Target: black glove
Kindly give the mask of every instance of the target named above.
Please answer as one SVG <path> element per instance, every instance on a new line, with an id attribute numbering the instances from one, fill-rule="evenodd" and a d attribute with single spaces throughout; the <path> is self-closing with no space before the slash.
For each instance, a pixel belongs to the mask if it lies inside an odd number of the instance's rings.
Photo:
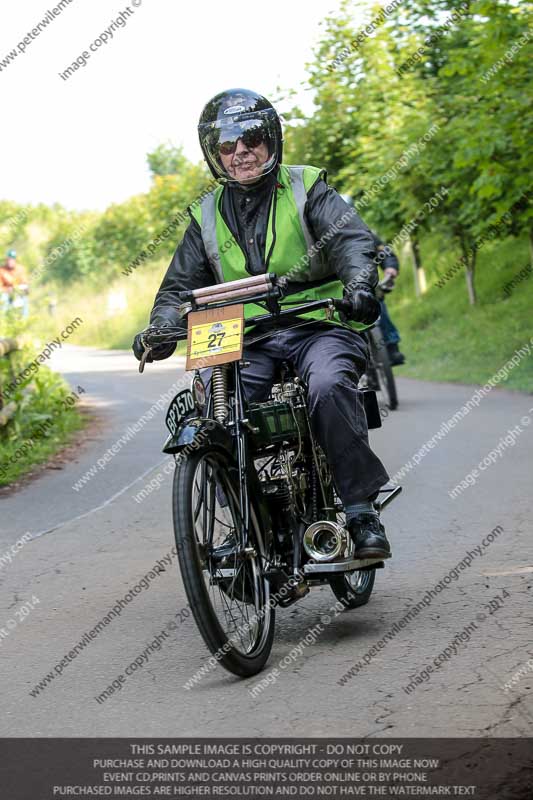
<path id="1" fill-rule="evenodd" d="M 171 323 L 167 320 L 153 323 L 146 329 L 135 336 L 132 346 L 133 352 L 137 360 L 141 360 L 144 353 L 145 347 L 141 339 L 147 334 L 151 333 L 156 329 L 161 329 L 169 326 Z M 175 341 L 158 344 L 151 344 L 151 350 L 146 359 L 146 362 L 151 363 L 155 360 L 161 360 L 167 358 L 173 354 L 177 345 Z"/>
<path id="2" fill-rule="evenodd" d="M 351 304 L 351 311 L 348 316 L 351 319 L 366 325 L 372 324 L 377 320 L 381 312 L 380 302 L 376 299 L 371 285 L 361 284 L 352 292 L 346 294 L 345 297 Z"/>
<path id="3" fill-rule="evenodd" d="M 144 353 L 145 347 L 141 340 L 145 334 L 150 332 L 150 328 L 146 328 L 148 329 L 142 331 L 135 335 L 132 345 L 132 349 L 135 357 L 140 362 Z M 153 357 L 149 354 L 146 360 L 149 363 L 153 362 Z"/>

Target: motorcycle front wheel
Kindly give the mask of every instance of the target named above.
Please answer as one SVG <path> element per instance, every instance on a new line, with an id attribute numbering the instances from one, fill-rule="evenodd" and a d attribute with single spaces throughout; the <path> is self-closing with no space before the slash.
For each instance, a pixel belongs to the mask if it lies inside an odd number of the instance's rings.
<path id="1" fill-rule="evenodd" d="M 262 670 L 270 654 L 274 636 L 275 612 L 270 601 L 269 582 L 265 574 L 267 563 L 266 551 L 257 514 L 251 503 L 248 516 L 240 506 L 239 492 L 234 465 L 228 455 L 216 449 L 206 449 L 197 452 L 178 462 L 174 475 L 173 496 L 173 521 L 179 565 L 189 604 L 200 632 L 208 648 L 223 667 L 241 677 L 251 676 Z M 247 545 L 243 552 L 240 545 L 243 519 L 249 517 L 249 531 Z"/>

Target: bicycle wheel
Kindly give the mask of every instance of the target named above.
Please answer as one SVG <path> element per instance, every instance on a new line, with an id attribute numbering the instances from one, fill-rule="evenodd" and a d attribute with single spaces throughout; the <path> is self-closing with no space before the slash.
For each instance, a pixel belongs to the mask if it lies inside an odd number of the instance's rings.
<path id="1" fill-rule="evenodd" d="M 390 410 L 395 410 L 398 406 L 398 398 L 395 381 L 392 368 L 389 357 L 388 351 L 379 326 L 376 326 L 370 330 L 370 342 L 372 357 L 378 376 L 380 386 L 387 398 L 387 404 Z"/>
<path id="2" fill-rule="evenodd" d="M 189 603 L 199 630 L 208 648 L 228 671 L 243 677 L 254 675 L 262 669 L 269 656 L 274 636 L 275 613 L 269 602 L 269 582 L 265 576 L 266 554 L 257 515 L 254 508 L 250 508 L 248 545 L 243 554 L 239 545 L 243 514 L 240 507 L 234 467 L 227 455 L 215 449 L 204 449 L 181 461 L 176 467 L 173 491 L 173 520 L 180 569 Z"/>

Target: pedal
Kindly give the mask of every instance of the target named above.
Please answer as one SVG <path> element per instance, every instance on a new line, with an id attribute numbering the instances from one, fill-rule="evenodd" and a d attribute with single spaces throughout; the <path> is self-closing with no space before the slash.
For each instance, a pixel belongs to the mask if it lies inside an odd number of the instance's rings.
<path id="1" fill-rule="evenodd" d="M 288 583 L 290 576 L 285 572 L 282 573 L 284 579 L 280 581 L 280 571 L 267 573 L 268 577 L 276 580 L 271 580 L 271 585 L 273 590 L 273 594 L 276 598 L 276 605 L 282 608 L 286 608 L 309 594 L 309 585 L 306 580 L 302 580 L 294 586 Z M 280 594 L 282 589 L 284 589 L 283 595 Z"/>
<path id="2" fill-rule="evenodd" d="M 290 586 L 286 583 L 283 584 L 276 590 L 275 594 L 279 595 L 281 587 L 286 587 L 288 591 L 283 597 L 278 597 L 276 605 L 282 608 L 287 608 L 308 594 L 311 589 L 306 581 L 301 581 L 295 586 Z"/>

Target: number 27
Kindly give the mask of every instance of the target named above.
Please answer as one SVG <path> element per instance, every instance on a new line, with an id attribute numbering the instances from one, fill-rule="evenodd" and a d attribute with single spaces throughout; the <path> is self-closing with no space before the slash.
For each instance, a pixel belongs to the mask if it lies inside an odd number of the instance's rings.
<path id="1" fill-rule="evenodd" d="M 216 346 L 216 340 L 218 337 L 218 346 L 222 346 L 221 345 L 222 340 L 225 335 L 224 331 L 220 333 L 215 333 L 209 334 L 208 339 L 208 348 L 212 348 Z"/>

